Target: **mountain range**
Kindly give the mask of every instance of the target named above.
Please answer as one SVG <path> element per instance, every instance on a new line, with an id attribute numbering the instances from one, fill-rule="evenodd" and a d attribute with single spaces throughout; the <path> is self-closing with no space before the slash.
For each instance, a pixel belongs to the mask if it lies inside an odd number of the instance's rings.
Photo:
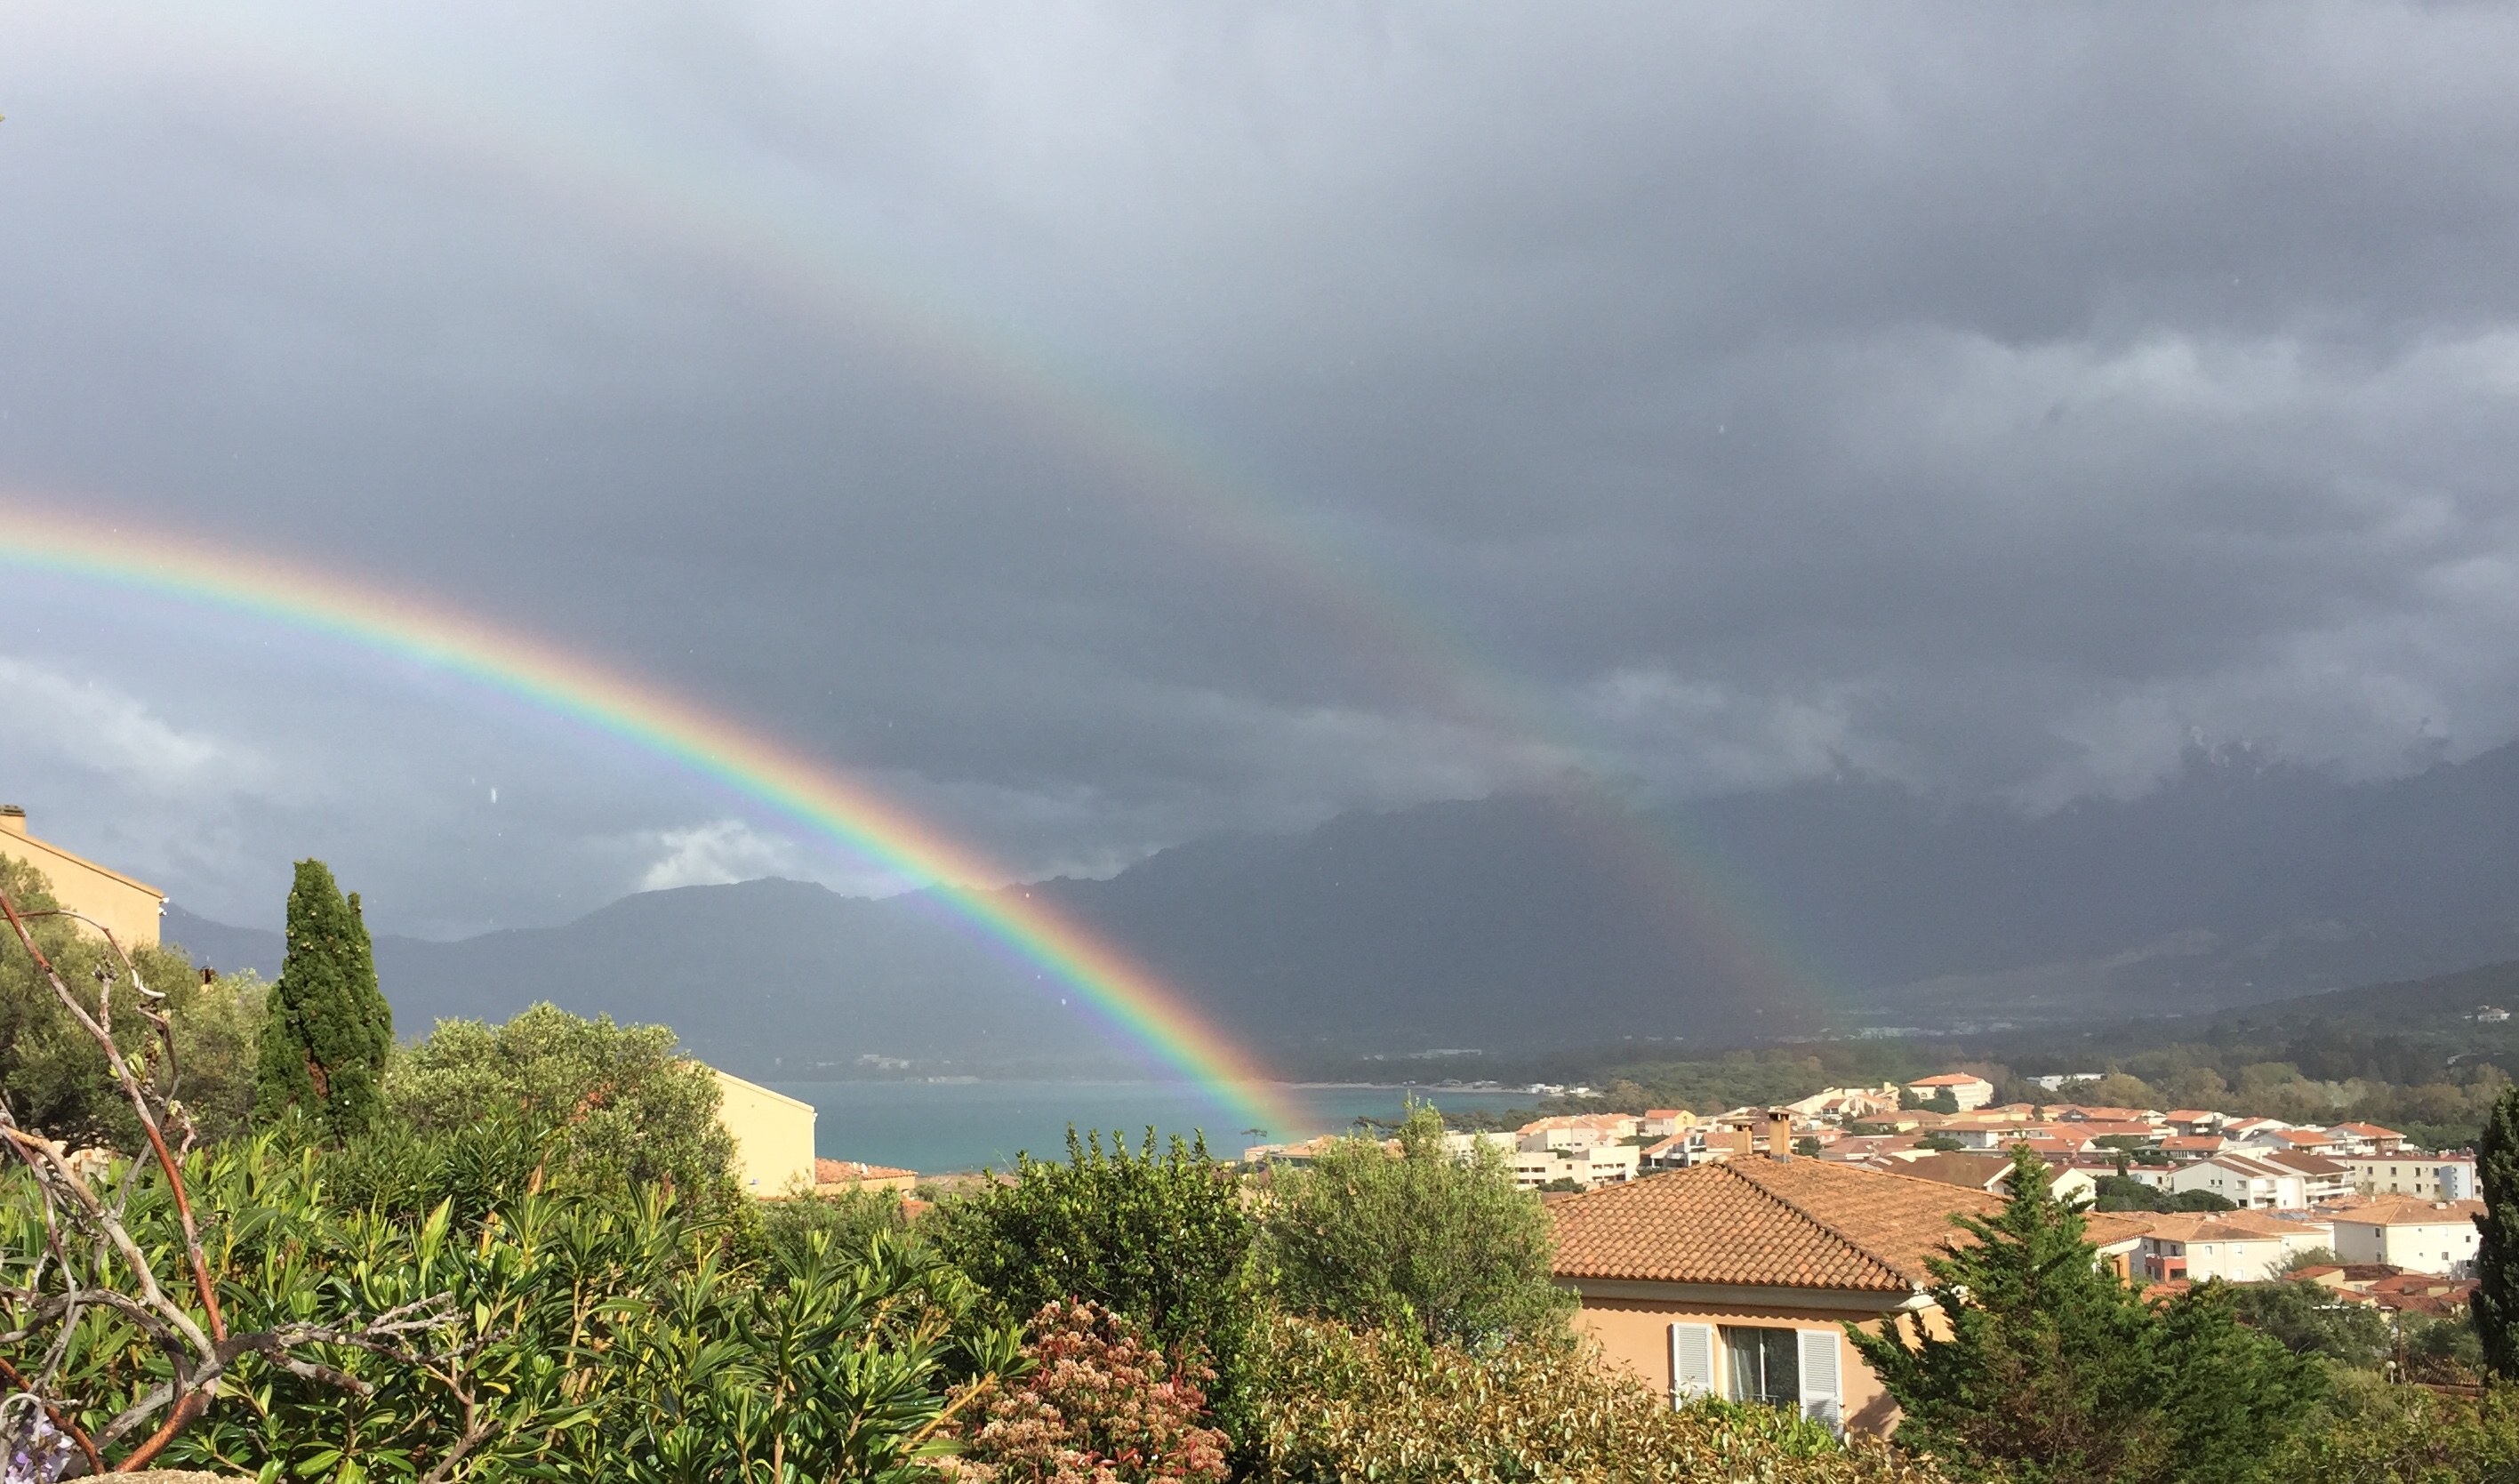
<path id="1" fill-rule="evenodd" d="M 1057 879 L 1019 887 L 1126 947 L 1226 1028 L 1288 1066 L 1472 1047 L 1506 1053 L 1642 1036 L 1709 1046 L 1791 1034 L 2188 1014 L 2519 958 L 2519 745 L 2389 781 L 2356 782 L 2240 749 L 2194 750 L 2175 779 L 2134 801 L 2088 800 L 2046 814 L 1936 798 L 1875 779 L 1845 777 L 1677 807 L 1635 809 L 1589 791 L 1514 795 L 1338 817 L 1301 835 L 1221 835 L 1160 851 L 1107 880 Z M 735 1069 L 779 1075 L 1123 1070 L 1130 1064 L 1080 994 L 978 936 L 931 893 L 869 901 L 788 880 L 638 894 L 568 924 L 445 942 L 380 938 L 378 971 L 406 1034 L 444 1015 L 501 1017 L 534 1000 L 675 1026 L 695 1051 Z M 279 935 L 208 923 L 170 908 L 167 936 L 217 966 L 278 970 Z"/>

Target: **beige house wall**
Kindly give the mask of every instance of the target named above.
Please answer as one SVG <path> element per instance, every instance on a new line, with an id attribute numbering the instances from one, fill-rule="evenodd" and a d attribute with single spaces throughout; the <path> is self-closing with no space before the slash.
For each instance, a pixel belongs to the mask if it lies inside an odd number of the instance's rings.
<path id="1" fill-rule="evenodd" d="M 1674 1388 L 1670 1325 L 1680 1323 L 1821 1330 L 1834 1332 L 1838 1349 L 1841 1415 L 1848 1429 L 1886 1436 L 1900 1417 L 1896 1406 L 1838 1327 L 1853 1322 L 1874 1332 L 1895 1313 L 1890 1296 L 1822 1290 L 1781 1290 L 1786 1303 L 1753 1303 L 1740 1290 L 1673 1285 L 1580 1281 L 1570 1285 L 1582 1297 L 1576 1325 L 1600 1344 L 1604 1363 L 1632 1372 L 1659 1396 L 1670 1397 Z"/>
<path id="2" fill-rule="evenodd" d="M 735 1173 L 739 1186 L 750 1195 L 773 1198 L 815 1186 L 815 1112 L 814 1106 L 712 1068 L 721 1089 L 720 1121 L 735 1142 Z"/>
<path id="3" fill-rule="evenodd" d="M 63 908 L 82 914 L 105 927 L 125 949 L 158 944 L 164 893 L 28 834 L 26 815 L 11 806 L 0 810 L 0 855 L 28 863 L 46 877 L 53 895 Z"/>

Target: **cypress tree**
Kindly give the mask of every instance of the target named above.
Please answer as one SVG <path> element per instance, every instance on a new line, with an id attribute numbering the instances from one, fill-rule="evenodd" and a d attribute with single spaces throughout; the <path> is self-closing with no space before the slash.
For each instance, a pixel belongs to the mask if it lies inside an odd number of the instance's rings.
<path id="1" fill-rule="evenodd" d="M 1956 1477 L 2015 1477 L 2047 1484 L 2239 1484 L 2262 1477 L 2263 1461 L 2317 1400 L 2324 1376 L 2316 1364 L 2242 1327 L 2227 1287 L 2216 1281 L 2156 1305 L 2099 1266 L 2081 1210 L 2050 1195 L 2050 1170 L 2025 1148 L 2016 1150 L 2007 1204 L 1993 1216 L 1953 1218 L 1974 1241 L 1926 1261 L 1946 1332 L 1903 1322 L 1875 1335 L 1847 1326 L 1848 1336 L 1905 1414 L 1895 1437 L 1903 1448 L 1938 1455 Z"/>
<path id="2" fill-rule="evenodd" d="M 257 1116 L 268 1121 L 291 1104 L 299 1107 L 338 1141 L 366 1130 L 376 1118 L 382 1069 L 392 1041 L 391 1011 L 377 988 L 371 940 L 362 919 L 358 895 L 343 898 L 329 868 L 319 860 L 298 861 L 287 901 L 286 954 L 282 976 L 273 987 L 259 1048 L 255 1102 Z"/>
<path id="3" fill-rule="evenodd" d="M 2475 1271 L 2479 1284 L 2470 1312 L 2490 1371 L 2504 1378 L 2519 1378 L 2519 1084 L 2503 1089 L 2485 1123 L 2477 1148 L 2477 1168 L 2486 1211 L 2476 1219 L 2480 1234 Z"/>

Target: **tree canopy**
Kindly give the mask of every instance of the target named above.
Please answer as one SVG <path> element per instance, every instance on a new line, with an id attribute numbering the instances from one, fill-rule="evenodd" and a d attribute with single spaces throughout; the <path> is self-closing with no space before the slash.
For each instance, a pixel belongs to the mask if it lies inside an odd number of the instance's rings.
<path id="1" fill-rule="evenodd" d="M 2155 1304 L 2099 1266 L 2080 1210 L 2052 1198 L 2045 1164 L 2023 1149 L 2016 1153 L 2007 1204 L 1992 1218 L 1954 1217 L 1971 1240 L 1927 1263 L 1946 1333 L 1908 1320 L 1878 1335 L 1848 1328 L 1850 1338 L 1905 1413 L 1896 1440 L 1910 1450 L 1927 1450 L 1958 1467 L 2053 1484 L 2233 1484 L 2260 1477 L 2269 1452 L 2294 1429 L 2320 1393 L 2323 1375 L 2315 1363 L 2241 1326 L 2227 1285 L 2211 1282 Z"/>
<path id="2" fill-rule="evenodd" d="M 1375 1140 L 1342 1139 L 1321 1152 L 1309 1168 L 1285 1167 L 1274 1175 L 1274 1197 L 1263 1225 L 1263 1246 L 1281 1299 L 1294 1311 L 1364 1326 L 1413 1329 L 1431 1342 L 1468 1342 L 1503 1335 L 1556 1332 L 1574 1302 L 1549 1280 L 1554 1240 L 1539 1200 L 1517 1189 L 1501 1153 L 1488 1141 L 1477 1141 L 1466 1157 L 1445 1150 L 1441 1116 L 1433 1107 L 1419 1105 L 1398 1129 L 1396 1157 Z"/>
<path id="3" fill-rule="evenodd" d="M 287 938 L 283 971 L 269 997 L 269 1010 L 261 1031 L 256 1082 L 256 1116 L 271 1121 L 292 1106 L 310 1117 L 336 1143 L 369 1130 L 379 1112 L 381 1075 L 393 1045 L 391 1011 L 377 987 L 372 946 L 355 893 L 344 899 L 328 866 L 310 858 L 298 862 L 287 905 Z"/>
<path id="4" fill-rule="evenodd" d="M 643 1188 L 671 1184 L 703 1206 L 720 1203 L 731 1186 L 732 1140 L 718 1120 L 721 1089 L 708 1068 L 682 1055 L 674 1031 L 664 1026 L 617 1026 L 609 1017 L 582 1018 L 548 1003 L 537 1003 L 499 1026 L 464 1018 L 440 1021 L 427 1037 L 394 1059 L 386 1077 L 385 1097 L 398 1125 L 422 1134 L 466 1127 L 486 1118 L 513 1119 L 547 1139 L 557 1157 L 550 1175 L 576 1186 Z"/>

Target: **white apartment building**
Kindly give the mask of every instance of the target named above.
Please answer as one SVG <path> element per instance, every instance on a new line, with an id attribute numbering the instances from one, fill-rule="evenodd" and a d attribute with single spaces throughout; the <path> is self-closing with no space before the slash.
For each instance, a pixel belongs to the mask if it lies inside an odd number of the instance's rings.
<path id="1" fill-rule="evenodd" d="M 2294 1253 L 2335 1244 L 2334 1232 L 2326 1223 L 2275 1221 L 2234 1212 L 2153 1217 L 2134 1261 L 2144 1278 L 2160 1281 L 2184 1278 L 2198 1282 L 2217 1278 L 2234 1282 L 2265 1282 L 2279 1275 Z"/>
<path id="2" fill-rule="evenodd" d="M 2480 1236 L 2473 1219 L 2485 1209 L 2481 1200 L 2428 1201 L 2398 1198 L 2339 1215 L 2334 1222 L 2334 1250 L 2345 1263 L 2387 1263 L 2409 1271 L 2456 1277 L 2471 1277 Z"/>
<path id="3" fill-rule="evenodd" d="M 2370 1197 L 2405 1196 L 2423 1200 L 2464 1200 L 2478 1198 L 2474 1158 L 2467 1156 L 2440 1156 L 2401 1152 L 2333 1157 L 2349 1170 L 2355 1191 Z"/>
<path id="4" fill-rule="evenodd" d="M 2242 1209 L 2275 1210 L 2306 1209 L 2309 1205 L 2309 1177 L 2302 1172 L 2241 1154 L 2224 1154 L 2213 1158 L 2161 1171 L 2157 1180 L 2145 1180 L 2176 1195 L 2200 1190 L 2222 1197 Z"/>
<path id="5" fill-rule="evenodd" d="M 1640 1151 L 1635 1145 L 1598 1145 L 1578 1150 L 1520 1149 L 1514 1154 L 1512 1166 L 1518 1189 L 1534 1190 L 1559 1180 L 1569 1180 L 1589 1190 L 1637 1178 Z"/>

